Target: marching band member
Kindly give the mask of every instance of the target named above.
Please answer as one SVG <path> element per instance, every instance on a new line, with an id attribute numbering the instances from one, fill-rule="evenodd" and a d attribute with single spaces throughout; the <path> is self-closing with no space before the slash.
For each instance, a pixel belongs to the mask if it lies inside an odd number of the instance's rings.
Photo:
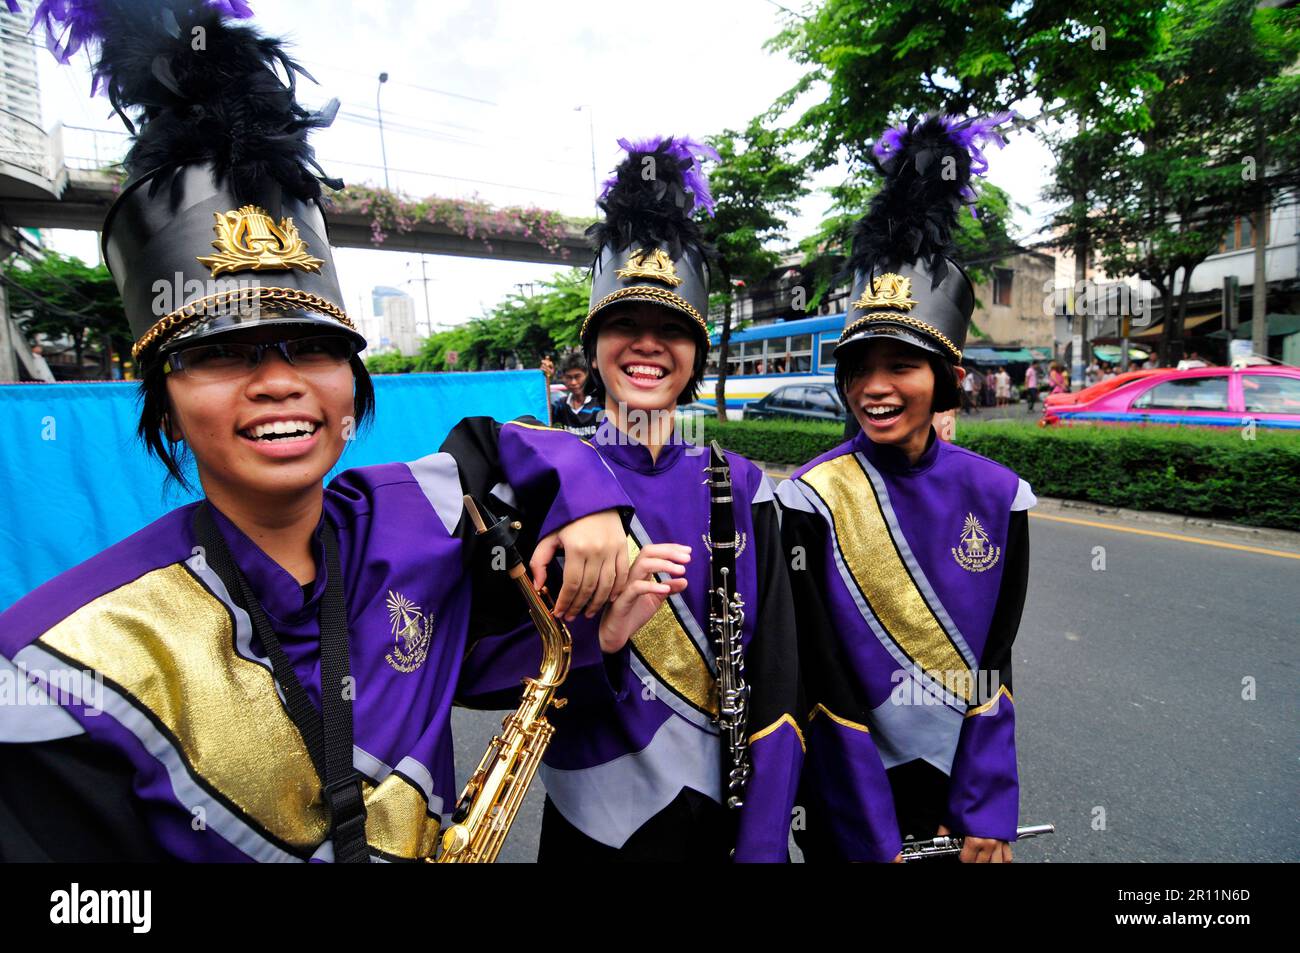
<path id="1" fill-rule="evenodd" d="M 619 513 L 628 500 L 615 481 L 587 478 L 600 459 L 575 436 L 521 423 L 464 422 L 444 451 L 413 462 L 351 469 L 323 487 L 349 436 L 373 414 L 374 390 L 357 353 L 365 343 L 342 308 L 307 133 L 330 119 L 301 108 L 274 69 L 298 70 L 278 42 L 225 19 L 244 6 L 183 0 L 107 0 L 66 9 L 69 43 L 95 42 L 101 51 L 95 72 L 115 107 L 143 119 L 125 163 L 130 177 L 102 230 L 105 257 L 123 296 L 142 379 L 141 437 L 182 484 L 182 445 L 193 457 L 205 499 L 176 510 L 42 586 L 0 615 L 0 673 L 22 690 L 0 706 L 0 860 L 368 861 L 428 859 L 434 851 L 442 815 L 455 799 L 449 712 L 468 637 L 472 594 L 462 493 L 496 491 L 525 513 L 540 538 L 539 567 L 559 545 L 567 552 L 567 581 L 557 612 L 596 611 L 614 588 L 627 543 Z M 153 307 L 158 282 L 202 288 L 162 314 Z M 527 616 L 515 592 L 515 624 Z"/>
<path id="2" fill-rule="evenodd" d="M 627 542 L 636 555 L 623 595 L 606 610 L 598 626 L 581 620 L 574 626 L 574 667 L 559 694 L 575 703 L 553 713 L 556 732 L 540 772 L 547 791 L 539 854 L 540 861 L 723 861 L 733 849 L 737 861 L 786 861 L 791 812 L 803 753 L 803 736 L 796 718 L 798 682 L 793 614 L 770 479 L 747 459 L 729 452 L 737 589 L 744 603 L 744 673 L 751 689 L 746 734 L 751 771 L 738 819 L 723 806 L 717 660 L 710 619 L 710 545 L 729 541 L 710 538 L 709 453 L 683 439 L 676 425 L 675 407 L 695 399 L 708 352 L 706 248 L 691 212 L 712 209 L 700 158 L 717 156 L 708 147 L 680 137 L 636 142 L 619 141 L 627 153 L 600 199 L 607 217 L 589 231 L 596 249 L 590 310 L 580 332 L 595 391 L 607 413 L 592 441 L 636 507 Z M 465 664 L 480 705 L 491 689 L 507 689 L 520 672 L 536 671 L 536 641 L 477 640 Z"/>
<path id="3" fill-rule="evenodd" d="M 796 834 L 808 860 L 889 861 L 900 851 L 900 834 L 923 839 L 950 832 L 966 837 L 962 861 L 1009 861 L 1019 813 L 1010 654 L 1025 598 L 1029 566 L 1027 510 L 1036 502 L 1028 484 L 1002 465 L 936 438 L 932 415 L 958 406 L 963 369 L 959 366 L 974 303 L 972 283 L 953 258 L 952 232 L 961 205 L 974 202 L 970 175 L 987 169 L 980 145 L 997 138 L 993 121 L 929 117 L 889 131 L 874 149 L 884 184 L 855 230 L 851 267 L 855 276 L 851 308 L 836 351 L 836 382 L 862 432 L 802 467 L 779 488 L 786 550 L 792 557 L 791 581 L 800 610 L 800 653 L 809 707 L 808 757 L 800 803 L 807 807 L 807 830 Z"/>

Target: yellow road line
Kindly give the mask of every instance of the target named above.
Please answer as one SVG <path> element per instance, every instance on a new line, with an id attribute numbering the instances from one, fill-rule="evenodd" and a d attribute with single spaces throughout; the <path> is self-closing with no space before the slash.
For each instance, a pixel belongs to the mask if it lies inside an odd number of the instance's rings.
<path id="1" fill-rule="evenodd" d="M 1111 530 L 1235 550 L 1294 559 L 1300 559 L 1300 554 L 1265 548 L 1212 540 L 1179 534 L 1114 525 L 1110 523 L 1044 514 L 1030 511 L 1029 515 L 1034 518 L 1056 521 L 1065 523 Z"/>

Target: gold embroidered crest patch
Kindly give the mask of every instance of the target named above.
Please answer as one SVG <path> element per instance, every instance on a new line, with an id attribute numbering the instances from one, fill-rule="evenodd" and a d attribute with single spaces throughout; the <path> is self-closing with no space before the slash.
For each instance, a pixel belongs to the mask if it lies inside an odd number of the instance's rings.
<path id="1" fill-rule="evenodd" d="M 418 606 L 402 595 L 390 590 L 387 599 L 392 633 L 394 637 L 393 650 L 385 658 L 396 671 L 407 673 L 417 670 L 426 660 L 431 640 L 433 620 L 425 616 Z"/>
<path id="2" fill-rule="evenodd" d="M 859 299 L 854 302 L 852 307 L 865 310 L 884 307 L 895 308 L 909 312 L 918 302 L 910 297 L 912 282 L 910 277 L 899 275 L 891 272 L 882 274 L 871 279 Z"/>
<path id="3" fill-rule="evenodd" d="M 1000 557 L 1000 547 L 992 546 L 989 536 L 973 513 L 968 513 L 964 523 L 958 547 L 950 549 L 960 567 L 971 572 L 982 572 L 994 566 Z"/>
<path id="4" fill-rule="evenodd" d="M 318 274 L 323 260 L 313 257 L 290 217 L 282 218 L 278 225 L 265 210 L 257 206 L 248 205 L 235 210 L 215 214 L 214 230 L 218 238 L 211 243 L 219 254 L 197 257 L 198 261 L 209 268 L 213 277 L 229 272 L 297 269 Z"/>
<path id="5" fill-rule="evenodd" d="M 616 271 L 617 276 L 626 280 L 644 278 L 663 282 L 674 288 L 684 281 L 677 275 L 674 262 L 665 250 L 657 248 L 652 251 L 642 248 L 628 258 L 624 267 Z"/>

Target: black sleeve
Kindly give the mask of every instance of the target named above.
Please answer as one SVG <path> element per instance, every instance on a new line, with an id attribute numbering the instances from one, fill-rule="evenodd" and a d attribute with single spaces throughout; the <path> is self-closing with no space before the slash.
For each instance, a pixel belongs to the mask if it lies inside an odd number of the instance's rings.
<path id="1" fill-rule="evenodd" d="M 526 563 L 535 548 L 542 519 L 548 510 L 537 501 L 523 500 L 512 506 L 490 494 L 494 487 L 507 482 L 500 458 L 499 439 L 502 424 L 490 417 L 467 417 L 454 427 L 440 448 L 456 460 L 463 493 L 490 508 L 494 516 L 519 520 L 522 525 L 516 547 Z M 527 607 L 513 580 L 505 573 L 493 568 L 491 554 L 478 546 L 477 533 L 467 513 L 463 513 L 455 534 L 463 541 L 473 593 L 469 626 L 471 642 L 482 635 L 509 631 L 528 618 Z M 533 417 L 518 417 L 521 422 L 540 425 Z"/>
<path id="2" fill-rule="evenodd" d="M 751 687 L 751 706 L 748 729 L 751 734 L 775 723 L 784 715 L 791 715 L 802 732 L 805 713 L 801 696 L 800 668 L 796 632 L 795 605 L 784 556 L 775 500 L 753 504 L 752 512 L 758 594 L 758 605 L 746 607 L 745 612 L 756 612 L 753 639 L 745 658 L 746 678 Z"/>
<path id="3" fill-rule="evenodd" d="M 1028 511 L 1020 510 L 1010 514 L 1003 574 L 986 644 L 981 662 L 981 668 L 987 671 L 1000 673 L 1000 683 L 1014 696 L 1012 685 L 1012 645 L 1017 634 L 1027 593 L 1030 557 Z M 995 693 L 998 687 L 992 684 L 989 689 Z"/>
<path id="4" fill-rule="evenodd" d="M 819 703 L 840 717 L 858 724 L 867 724 L 870 708 L 851 675 L 851 668 L 843 658 L 839 639 L 826 607 L 823 584 L 829 570 L 825 558 L 825 523 L 817 514 L 787 507 L 782 514 L 782 535 L 793 599 L 797 614 L 798 648 L 806 709 L 802 714 L 806 718 Z"/>
<path id="5" fill-rule="evenodd" d="M 132 786 L 133 768 L 123 755 L 82 736 L 43 742 L 0 744 L 0 862 L 155 862 L 167 859 L 141 816 Z"/>

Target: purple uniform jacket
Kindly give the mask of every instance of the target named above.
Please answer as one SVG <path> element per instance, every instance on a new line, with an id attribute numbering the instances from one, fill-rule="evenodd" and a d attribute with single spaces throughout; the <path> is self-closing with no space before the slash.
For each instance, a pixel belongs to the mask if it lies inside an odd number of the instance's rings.
<path id="1" fill-rule="evenodd" d="M 112 843 L 114 823 L 137 823 L 156 850 L 131 842 L 103 850 L 118 857 L 168 858 L 192 861 L 329 861 L 333 856 L 319 779 L 302 738 L 282 702 L 268 661 L 246 615 L 196 549 L 187 504 L 30 593 L 0 618 L 0 673 L 28 678 L 23 704 L 0 704 L 0 829 L 7 834 L 0 855 L 109 859 L 78 843 L 75 830 L 51 831 L 34 788 L 37 766 L 54 770 L 75 754 L 85 783 L 119 760 L 133 793 L 129 804 L 100 805 L 89 790 L 82 813 L 102 814 L 89 825 Z M 471 602 L 461 493 L 496 491 L 532 504 L 539 537 L 580 516 L 628 503 L 613 480 L 590 486 L 581 478 L 600 462 L 592 449 L 571 435 L 516 422 L 499 427 L 480 417 L 458 427 L 475 426 L 487 460 L 455 454 L 441 451 L 411 463 L 364 467 L 343 472 L 325 489 L 323 516 L 337 531 L 350 635 L 355 767 L 362 777 L 372 858 L 415 861 L 433 855 L 443 815 L 456 801 L 449 713 L 467 641 Z M 319 527 L 314 542 L 318 576 L 308 592 L 214 507 L 216 524 L 274 628 L 301 684 L 319 709 L 320 660 L 317 612 L 326 582 Z M 76 801 L 79 792 L 50 785 L 57 802 Z"/>
<path id="2" fill-rule="evenodd" d="M 947 776 L 945 824 L 956 834 L 1013 840 L 1019 814 L 1010 649 L 1022 609 L 1028 563 L 1026 513 L 1035 500 L 1027 484 L 1005 467 L 932 435 L 930 445 L 914 466 L 896 448 L 875 444 L 864 433 L 806 464 L 778 488 L 785 546 L 804 566 L 792 565 L 791 580 L 799 610 L 801 668 L 810 709 L 805 792 L 812 822 L 827 824 L 838 853 L 848 860 L 890 860 L 899 849 L 900 838 L 887 770 L 921 760 Z"/>
<path id="3" fill-rule="evenodd" d="M 630 552 L 652 543 L 678 543 L 692 547 L 685 592 L 671 596 L 620 653 L 604 657 L 599 648 L 597 619 L 569 623 L 574 640 L 573 668 L 559 695 L 572 703 L 548 716 L 557 729 L 540 770 L 549 797 L 568 821 L 601 843 L 617 848 L 687 787 L 720 802 L 720 741 L 713 719 L 716 708 L 715 651 L 708 624 L 709 557 L 705 539 L 709 524 L 708 452 L 681 440 L 664 447 L 657 460 L 606 420 L 595 433 L 594 444 L 637 510 L 629 531 Z M 746 790 L 735 857 L 739 861 L 785 861 L 788 857 L 788 834 L 804 749 L 802 730 L 796 719 L 798 679 L 793 610 L 779 535 L 772 481 L 746 458 L 728 452 L 734 489 L 736 526 L 742 547 L 737 558 L 737 589 L 745 601 L 744 643 L 746 676 L 752 691 L 748 726 L 753 773 Z M 475 705 L 538 668 L 537 640 L 506 637 L 477 640 L 467 660 L 462 686 Z"/>

